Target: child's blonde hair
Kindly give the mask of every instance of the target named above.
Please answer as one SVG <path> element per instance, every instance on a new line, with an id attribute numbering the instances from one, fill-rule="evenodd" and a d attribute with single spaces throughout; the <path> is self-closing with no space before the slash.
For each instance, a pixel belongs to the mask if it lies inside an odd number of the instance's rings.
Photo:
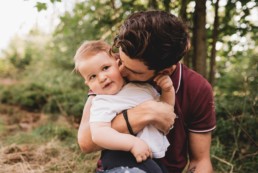
<path id="1" fill-rule="evenodd" d="M 106 52 L 109 56 L 113 56 L 110 53 L 111 46 L 104 41 L 102 40 L 94 40 L 90 41 L 86 41 L 78 48 L 74 57 L 75 66 L 74 69 L 75 71 L 79 72 L 79 63 L 83 60 L 87 59 L 87 57 L 90 57 L 95 55 L 101 52 Z"/>

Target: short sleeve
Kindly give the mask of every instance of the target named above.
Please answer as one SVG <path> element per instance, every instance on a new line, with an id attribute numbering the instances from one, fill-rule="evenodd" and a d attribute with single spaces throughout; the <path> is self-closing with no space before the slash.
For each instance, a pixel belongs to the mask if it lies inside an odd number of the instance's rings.
<path id="1" fill-rule="evenodd" d="M 190 100 L 190 106 L 188 126 L 188 130 L 192 132 L 202 133 L 203 132 L 208 132 L 214 130 L 216 127 L 216 121 L 215 110 L 213 93 L 211 85 L 210 85 L 206 79 L 200 79 L 197 85 L 192 86 L 189 95 L 191 95 Z"/>
<path id="2" fill-rule="evenodd" d="M 114 117 L 116 116 L 116 112 L 111 107 L 113 106 L 109 104 L 112 103 L 107 100 L 109 99 L 104 99 L 98 96 L 96 96 L 93 100 L 92 105 L 90 111 L 90 122 L 111 122 Z"/>

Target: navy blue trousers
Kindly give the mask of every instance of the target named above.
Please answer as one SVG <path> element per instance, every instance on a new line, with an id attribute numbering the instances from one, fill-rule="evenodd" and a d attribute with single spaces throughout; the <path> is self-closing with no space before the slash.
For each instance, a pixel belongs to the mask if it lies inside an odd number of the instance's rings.
<path id="1" fill-rule="evenodd" d="M 104 170 L 110 170 L 114 168 L 120 167 L 139 168 L 139 169 L 144 171 L 147 173 L 168 173 L 168 172 L 163 164 L 157 159 L 153 159 L 149 158 L 146 160 L 140 163 L 137 163 L 135 158 L 130 152 L 120 151 L 107 150 L 103 150 L 101 154 L 101 159 L 102 165 Z"/>

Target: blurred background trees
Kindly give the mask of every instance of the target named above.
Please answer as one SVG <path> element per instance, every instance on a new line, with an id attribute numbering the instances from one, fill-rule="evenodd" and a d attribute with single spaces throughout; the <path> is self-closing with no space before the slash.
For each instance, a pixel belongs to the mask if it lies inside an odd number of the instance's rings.
<path id="1" fill-rule="evenodd" d="M 12 79 L 12 84 L 0 85 L 0 102 L 4 104 L 17 105 L 28 110 L 38 112 L 43 111 L 51 115 L 60 114 L 72 116 L 80 122 L 83 106 L 87 98 L 87 89 L 84 85 L 81 77 L 73 72 L 73 57 L 78 47 L 84 40 L 103 39 L 111 44 L 123 20 L 131 13 L 142 10 L 158 9 L 170 12 L 182 18 L 188 25 L 192 40 L 192 50 L 184 57 L 183 62 L 207 78 L 213 86 L 216 100 L 217 126 L 213 136 L 212 151 L 212 161 L 217 172 L 252 172 L 258 169 L 258 131 L 256 127 L 258 123 L 257 110 L 258 64 L 258 18 L 258 0 L 173 0 L 92 0 L 85 1 L 74 1 L 73 8 L 60 15 L 60 22 L 51 35 L 42 32 L 39 28 L 35 27 L 24 37 L 14 37 L 0 59 L 0 79 Z M 39 12 L 48 8 L 45 2 L 34 2 Z M 63 2 L 60 0 L 50 0 L 53 4 Z"/>

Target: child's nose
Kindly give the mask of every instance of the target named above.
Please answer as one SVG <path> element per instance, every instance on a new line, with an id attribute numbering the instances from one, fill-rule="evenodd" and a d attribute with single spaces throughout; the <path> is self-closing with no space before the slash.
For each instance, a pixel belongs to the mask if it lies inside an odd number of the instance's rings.
<path id="1" fill-rule="evenodd" d="M 106 75 L 102 74 L 99 75 L 99 80 L 100 82 L 104 82 L 106 79 L 107 78 Z"/>

